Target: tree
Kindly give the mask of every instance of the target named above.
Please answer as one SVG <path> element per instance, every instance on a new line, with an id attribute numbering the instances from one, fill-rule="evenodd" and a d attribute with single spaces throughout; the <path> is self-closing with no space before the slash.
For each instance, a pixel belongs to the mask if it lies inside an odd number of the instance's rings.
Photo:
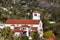
<path id="1" fill-rule="evenodd" d="M 9 36 L 10 30 L 6 28 L 4 28 L 3 31 L 3 35 L 5 40 L 7 39 L 5 38 L 9 38 L 10 34 Z"/>
<path id="2" fill-rule="evenodd" d="M 48 14 L 48 12 L 44 10 L 41 15 L 41 18 L 43 23 L 43 27 L 48 26 L 49 23 L 48 22 L 50 18 L 50 14 Z"/>
<path id="3" fill-rule="evenodd" d="M 40 38 L 38 32 L 34 31 L 32 31 L 31 34 L 32 40 L 40 40 Z"/>
<path id="4" fill-rule="evenodd" d="M 2 2 L 4 1 L 0 0 L 0 3 L 4 3 Z"/>
<path id="5" fill-rule="evenodd" d="M 53 21 L 60 22 L 60 9 L 56 8 L 57 9 L 53 9 L 53 11 L 51 13 L 51 18 Z"/>

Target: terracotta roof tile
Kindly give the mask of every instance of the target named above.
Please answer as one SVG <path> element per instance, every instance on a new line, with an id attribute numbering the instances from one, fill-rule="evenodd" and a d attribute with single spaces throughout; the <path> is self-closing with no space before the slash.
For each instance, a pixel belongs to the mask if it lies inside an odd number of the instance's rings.
<path id="1" fill-rule="evenodd" d="M 35 11 L 32 12 L 34 13 L 40 13 L 39 10 L 35 10 Z"/>
<path id="2" fill-rule="evenodd" d="M 14 20 L 10 19 L 6 21 L 6 24 L 39 24 L 40 20 Z"/>
<path id="3" fill-rule="evenodd" d="M 37 30 L 37 27 L 31 27 L 32 30 Z"/>
<path id="4" fill-rule="evenodd" d="M 13 23 L 11 26 L 15 26 Z"/>
<path id="5" fill-rule="evenodd" d="M 13 29 L 20 29 L 20 27 L 16 27 Z"/>
<path id="6" fill-rule="evenodd" d="M 24 30 L 14 29 L 13 31 L 12 29 L 10 33 L 19 32 L 27 32 Z"/>
<path id="7" fill-rule="evenodd" d="M 54 40 L 56 39 L 52 37 L 47 39 L 45 40 Z"/>
<path id="8" fill-rule="evenodd" d="M 20 26 L 23 27 L 29 27 L 31 26 L 25 25 Z"/>

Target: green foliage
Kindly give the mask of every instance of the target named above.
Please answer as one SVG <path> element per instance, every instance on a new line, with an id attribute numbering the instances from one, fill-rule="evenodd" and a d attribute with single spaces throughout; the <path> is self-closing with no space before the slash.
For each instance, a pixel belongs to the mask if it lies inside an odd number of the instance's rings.
<path id="1" fill-rule="evenodd" d="M 44 37 L 47 38 L 54 37 L 54 34 L 52 30 L 50 30 L 44 33 Z"/>
<path id="2" fill-rule="evenodd" d="M 14 39 L 12 40 L 19 40 L 19 38 L 17 37 L 13 37 Z"/>
<path id="3" fill-rule="evenodd" d="M 48 22 L 47 25 L 48 27 L 52 27 L 52 28 L 56 27 L 56 23 L 52 23 L 52 24 Z"/>
<path id="4" fill-rule="evenodd" d="M 21 35 L 20 40 L 29 40 L 27 36 L 22 36 Z"/>
<path id="5" fill-rule="evenodd" d="M 6 28 L 2 29 L 4 30 L 4 33 L 9 34 L 10 32 L 11 31 Z"/>
<path id="6" fill-rule="evenodd" d="M 56 8 L 57 9 L 53 9 L 53 11 L 51 13 L 52 17 L 51 15 L 51 19 L 55 21 L 60 22 L 60 9 Z"/>
<path id="7" fill-rule="evenodd" d="M 30 35 L 32 36 L 30 37 L 34 37 L 35 35 L 35 31 L 32 31 Z"/>
<path id="8" fill-rule="evenodd" d="M 32 40 L 40 40 L 39 34 L 35 31 L 32 31 L 31 34 Z"/>
<path id="9" fill-rule="evenodd" d="M 10 34 L 10 30 L 9 30 L 6 28 L 4 28 L 2 33 L 4 37 L 5 38 L 9 38 Z"/>
<path id="10" fill-rule="evenodd" d="M 6 11 L 2 9 L 2 10 L 0 8 L 1 16 L 2 14 L 5 14 L 0 18 L 1 21 L 5 22 L 7 19 L 20 19 L 20 18 L 31 19 L 32 17 L 31 15 L 27 15 L 27 13 L 31 13 L 33 9 L 34 10 L 35 8 L 37 8 L 37 7 L 40 8 L 40 7 L 38 7 L 39 6 L 39 2 L 38 1 L 33 1 L 33 0 L 17 0 L 17 1 L 15 0 L 16 3 L 14 4 L 14 1 L 13 0 L 8 0 L 8 1 L 7 0 L 3 0 L 3 3 L 2 0 L 0 2 L 1 2 L 1 5 L 0 6 L 4 7 L 4 8 L 7 8 L 8 11 Z M 10 14 L 9 12 L 11 12 Z M 3 17 L 6 16 L 6 17 Z M 38 4 L 36 5 L 36 4 Z M 8 16 L 10 16 L 8 17 Z M 35 3 L 36 2 L 36 3 Z M 18 13 L 19 13 L 19 14 Z M 18 14 L 18 15 L 17 15 Z"/>
<path id="11" fill-rule="evenodd" d="M 0 3 L 4 3 L 2 2 L 4 1 L 0 0 Z"/>
<path id="12" fill-rule="evenodd" d="M 44 12 L 46 13 L 42 13 L 41 18 L 43 23 L 43 27 L 48 26 L 49 23 L 48 23 L 50 16 L 48 13 L 49 12 Z"/>
<path id="13" fill-rule="evenodd" d="M 0 6 L 4 7 L 3 7 L 8 9 L 8 11 L 2 10 L 0 9 L 1 15 L 0 15 L 0 21 L 2 21 L 5 22 L 7 19 L 11 18 L 11 19 L 20 19 L 20 18 L 31 19 L 32 18 L 31 15 L 28 16 L 28 15 L 25 14 L 28 13 L 28 12 L 31 13 L 33 9 L 34 10 L 34 9 L 39 9 L 40 10 L 40 12 L 42 11 L 42 13 L 44 13 L 44 15 L 43 15 L 45 19 L 46 19 L 44 22 L 43 26 L 46 23 L 46 20 L 48 20 L 50 18 L 48 17 L 49 15 L 47 16 L 45 15 L 45 13 L 47 13 L 48 10 L 46 11 L 46 10 L 44 10 L 44 8 L 42 7 L 43 5 L 41 6 L 40 1 L 39 0 L 18 0 L 17 1 L 15 0 L 16 3 L 14 4 L 14 1 L 13 0 L 9 0 L 7 1 L 7 0 L 0 0 L 1 5 Z M 60 19 L 59 16 L 60 16 L 60 9 L 59 10 L 54 8 L 54 10 L 52 10 L 51 14 L 52 14 L 51 19 L 56 21 L 59 21 Z M 9 11 L 12 12 L 10 16 Z M 48 2 L 49 1 L 50 2 L 51 0 L 48 0 L 48 1 L 46 0 Z M 5 14 L 1 17 L 2 14 Z M 19 13 L 19 15 L 16 14 Z M 40 8 L 42 9 L 40 10 Z M 8 17 L 9 15 L 10 17 Z M 12 14 L 14 14 L 12 15 Z M 45 12 L 45 13 L 44 13 Z M 48 12 L 49 13 L 49 12 Z M 5 17 L 4 17 L 5 16 Z M 44 20 L 44 19 L 43 20 Z"/>
<path id="14" fill-rule="evenodd" d="M 60 37 L 60 22 L 57 22 L 55 28 L 54 26 L 53 30 L 56 34 L 57 37 Z"/>

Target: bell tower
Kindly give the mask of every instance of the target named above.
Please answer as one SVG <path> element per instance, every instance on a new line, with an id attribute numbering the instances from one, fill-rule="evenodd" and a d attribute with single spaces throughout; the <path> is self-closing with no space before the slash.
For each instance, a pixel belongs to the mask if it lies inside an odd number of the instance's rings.
<path id="1" fill-rule="evenodd" d="M 34 10 L 36 11 L 33 11 L 32 15 L 33 13 L 33 20 L 40 20 L 40 14 L 39 10 Z"/>

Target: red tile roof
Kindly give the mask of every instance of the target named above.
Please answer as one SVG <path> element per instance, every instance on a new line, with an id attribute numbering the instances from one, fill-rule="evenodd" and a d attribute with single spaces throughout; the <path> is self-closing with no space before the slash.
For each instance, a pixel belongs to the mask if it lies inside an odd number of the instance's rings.
<path id="1" fill-rule="evenodd" d="M 52 37 L 47 39 L 45 40 L 54 40 L 56 39 Z"/>
<path id="2" fill-rule="evenodd" d="M 37 27 L 31 27 L 32 30 L 37 30 Z"/>
<path id="3" fill-rule="evenodd" d="M 11 26 L 15 26 L 13 23 Z"/>
<path id="4" fill-rule="evenodd" d="M 20 29 L 20 27 L 16 27 L 13 29 Z"/>
<path id="5" fill-rule="evenodd" d="M 16 20 L 10 19 L 6 21 L 6 24 L 39 24 L 40 20 Z"/>
<path id="6" fill-rule="evenodd" d="M 27 32 L 24 30 L 14 29 L 13 31 L 12 29 L 10 33 L 19 32 Z"/>
<path id="7" fill-rule="evenodd" d="M 40 13 L 39 10 L 35 10 L 35 11 L 32 12 L 34 13 Z"/>
<path id="8" fill-rule="evenodd" d="M 31 26 L 25 25 L 20 26 L 23 27 L 29 27 Z"/>

